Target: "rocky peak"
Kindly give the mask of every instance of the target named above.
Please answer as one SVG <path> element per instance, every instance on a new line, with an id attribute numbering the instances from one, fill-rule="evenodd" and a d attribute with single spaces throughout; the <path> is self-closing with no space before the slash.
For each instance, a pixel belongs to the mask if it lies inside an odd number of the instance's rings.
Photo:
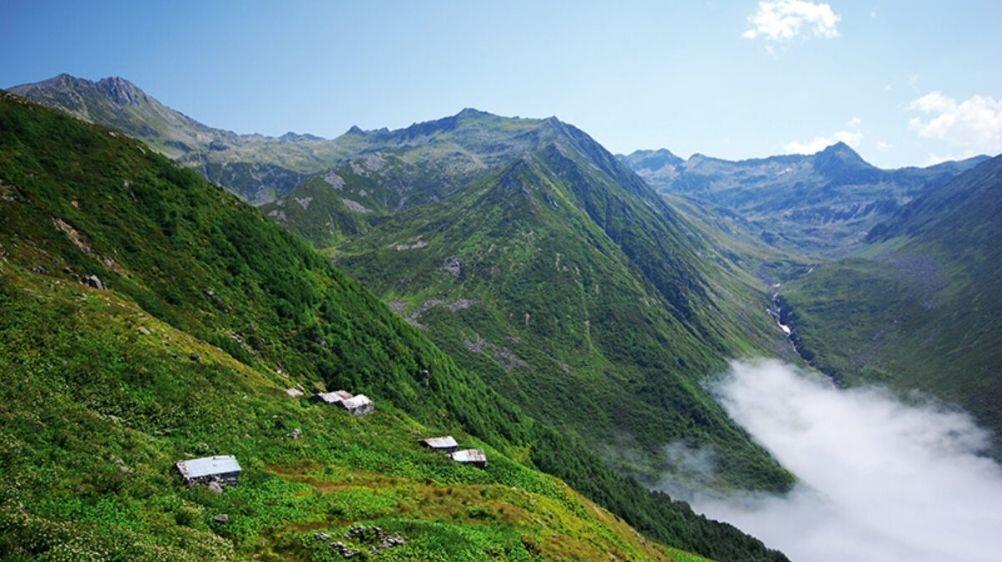
<path id="1" fill-rule="evenodd" d="M 129 81 L 119 77 L 107 77 L 97 81 L 97 87 L 104 93 L 115 103 L 121 105 L 138 105 L 150 102 L 148 96 L 139 88 Z"/>
<path id="2" fill-rule="evenodd" d="M 841 141 L 828 147 L 814 155 L 813 162 L 815 169 L 819 171 L 834 171 L 838 168 L 858 169 L 873 168 L 861 156 L 845 143 Z"/>

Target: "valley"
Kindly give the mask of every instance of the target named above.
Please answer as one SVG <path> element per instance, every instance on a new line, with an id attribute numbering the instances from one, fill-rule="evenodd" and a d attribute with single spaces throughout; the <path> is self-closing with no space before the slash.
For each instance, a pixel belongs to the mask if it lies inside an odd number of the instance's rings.
<path id="1" fill-rule="evenodd" d="M 5 558 L 66 557 L 142 559 L 324 559 L 334 552 L 327 542 L 361 524 L 377 525 L 407 539 L 385 555 L 411 559 L 557 558 L 700 559 L 785 560 L 783 556 L 730 526 L 695 515 L 690 508 L 610 470 L 582 441 L 535 420 L 449 356 L 308 246 L 236 198 L 117 131 L 89 124 L 4 92 L 0 101 L 0 217 L 2 392 L 2 464 L 7 477 L 0 488 L 0 550 Z M 243 468 L 240 485 L 217 495 L 203 487 L 185 487 L 171 470 L 178 459 L 233 453 Z M 375 398 L 378 411 L 361 419 L 291 398 L 283 389 L 296 384 L 313 391 L 347 387 Z M 459 465 L 420 448 L 418 439 L 448 432 L 488 452 L 490 462 L 484 470 Z"/>
<path id="2" fill-rule="evenodd" d="M 329 539 L 370 524 L 407 538 L 398 559 L 491 559 L 786 560 L 773 546 L 694 512 L 680 497 L 792 497 L 802 492 L 804 474 L 721 395 L 720 379 L 739 362 L 767 356 L 819 370 L 840 390 L 881 384 L 903 394 L 917 390 L 970 412 L 991 434 L 974 454 L 999 455 L 996 310 L 999 158 L 978 157 L 921 168 L 879 169 L 841 142 L 813 154 L 735 161 L 657 150 L 615 156 L 582 130 L 560 120 L 505 117 L 474 109 L 399 129 L 351 130 L 331 140 L 308 134 L 246 135 L 206 126 L 170 108 L 121 77 L 89 81 L 64 75 L 3 93 L 0 180 L 4 300 L 2 370 L 30 373 L 30 385 L 6 385 L 4 469 L 25 475 L 2 488 L 3 522 L 11 532 L 0 553 L 56 552 L 67 547 L 122 557 L 326 559 Z M 176 484 L 166 468 L 182 457 L 220 452 L 237 453 L 248 482 L 220 496 Z M 376 398 L 378 414 L 356 420 L 288 398 L 281 389 L 297 385 L 312 392 L 348 387 Z M 426 436 L 450 433 L 488 452 L 484 470 L 453 465 L 416 446 Z M 704 502 L 700 511 L 759 530 L 727 509 Z M 712 458 L 712 470 L 692 470 L 692 458 Z"/>

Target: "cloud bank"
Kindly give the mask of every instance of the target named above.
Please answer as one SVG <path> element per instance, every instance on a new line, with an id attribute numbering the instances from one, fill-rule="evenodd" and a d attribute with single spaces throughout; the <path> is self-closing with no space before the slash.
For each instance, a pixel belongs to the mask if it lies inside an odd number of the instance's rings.
<path id="1" fill-rule="evenodd" d="M 974 425 L 968 416 L 928 403 L 906 404 L 888 392 L 871 389 L 836 390 L 818 375 L 802 372 L 778 362 L 733 363 L 730 374 L 715 387 L 719 399 L 730 415 L 801 479 L 788 496 L 752 495 L 722 499 L 696 496 L 693 507 L 713 518 L 729 521 L 798 561 L 831 562 L 847 560 L 937 562 L 998 560 L 1002 547 L 1002 470 L 996 463 L 977 454 L 988 445 L 989 436 Z"/>
<path id="2" fill-rule="evenodd" d="M 958 101 L 935 91 L 913 100 L 907 108 L 922 115 L 909 119 L 909 128 L 923 138 L 941 140 L 962 150 L 961 156 L 972 156 L 978 153 L 988 153 L 993 155 L 1002 152 L 1002 100 L 998 100 L 990 96 L 974 95 L 963 101 Z"/>
<path id="3" fill-rule="evenodd" d="M 809 38 L 813 37 L 830 38 L 839 37 L 837 25 L 841 18 L 828 4 L 803 0 L 775 0 L 759 2 L 757 11 L 748 17 L 750 28 L 743 32 L 742 37 L 750 39 L 762 38 L 771 41 L 783 42 L 798 38 Z"/>

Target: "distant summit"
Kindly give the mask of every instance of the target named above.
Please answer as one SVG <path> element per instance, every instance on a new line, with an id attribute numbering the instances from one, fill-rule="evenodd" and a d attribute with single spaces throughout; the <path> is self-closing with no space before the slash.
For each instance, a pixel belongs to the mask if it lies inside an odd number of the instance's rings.
<path id="1" fill-rule="evenodd" d="M 906 168 L 898 170 L 882 170 L 868 163 L 845 142 L 838 142 L 811 155 L 791 154 L 735 161 L 694 154 L 686 161 L 664 149 L 640 151 L 619 158 L 659 192 L 699 199 L 723 208 L 749 221 L 755 235 L 768 243 L 799 252 L 826 254 L 844 252 L 860 242 L 866 231 L 888 217 L 930 186 L 941 184 L 982 161 L 983 157 L 925 168 Z"/>
<path id="2" fill-rule="evenodd" d="M 291 189 L 303 179 L 303 174 L 323 169 L 342 155 L 333 141 L 309 134 L 286 133 L 279 138 L 256 134 L 239 134 L 205 125 L 165 105 L 130 81 L 120 77 L 106 77 L 94 82 L 65 73 L 43 81 L 11 87 L 9 91 L 41 104 L 58 109 L 86 121 L 117 129 L 144 142 L 157 151 L 183 164 L 197 169 L 210 180 L 223 186 L 250 202 L 258 204 L 269 201 Z"/>
<path id="3" fill-rule="evenodd" d="M 870 170 L 877 171 L 875 167 L 865 161 L 858 153 L 845 143 L 840 141 L 813 155 L 813 167 L 821 173 L 834 174 L 849 171 Z"/>
<path id="4" fill-rule="evenodd" d="M 40 82 L 11 87 L 10 91 L 36 102 L 58 109 L 87 121 L 119 129 L 130 135 L 146 142 L 159 151 L 173 158 L 178 158 L 189 152 L 209 149 L 210 144 L 232 144 L 233 133 L 208 127 L 164 105 L 128 80 L 118 77 L 109 77 L 94 81 L 63 74 Z"/>

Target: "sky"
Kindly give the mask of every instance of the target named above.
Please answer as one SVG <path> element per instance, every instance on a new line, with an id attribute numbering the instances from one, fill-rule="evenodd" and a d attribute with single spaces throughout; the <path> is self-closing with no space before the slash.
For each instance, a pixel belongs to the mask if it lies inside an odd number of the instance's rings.
<path id="1" fill-rule="evenodd" d="M 586 131 L 613 152 L 664 147 L 686 158 L 694 152 L 732 159 L 815 150 L 842 139 L 879 167 L 918 165 L 977 154 L 1002 152 L 1002 32 L 1002 2 L 844 1 L 815 2 L 806 0 L 645 2 L 466 1 L 264 2 L 135 2 L 0 0 L 0 88 L 42 80 L 63 72 L 94 80 L 114 74 L 128 79 L 163 102 L 209 125 L 245 133 L 281 134 L 290 131 L 335 137 L 352 126 L 396 128 L 453 114 L 468 106 L 507 116 L 557 117 Z"/>

